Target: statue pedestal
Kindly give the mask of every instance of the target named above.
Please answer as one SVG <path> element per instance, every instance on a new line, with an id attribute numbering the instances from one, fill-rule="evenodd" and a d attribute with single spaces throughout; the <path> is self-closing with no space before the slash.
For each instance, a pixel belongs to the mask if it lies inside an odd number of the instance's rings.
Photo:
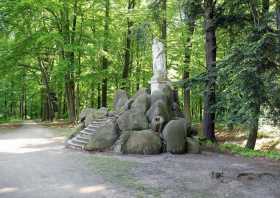
<path id="1" fill-rule="evenodd" d="M 150 81 L 151 87 L 151 94 L 155 91 L 162 91 L 166 86 L 170 86 L 171 88 L 171 84 L 169 80 L 168 79 L 164 80 L 159 80 L 153 79 Z"/>

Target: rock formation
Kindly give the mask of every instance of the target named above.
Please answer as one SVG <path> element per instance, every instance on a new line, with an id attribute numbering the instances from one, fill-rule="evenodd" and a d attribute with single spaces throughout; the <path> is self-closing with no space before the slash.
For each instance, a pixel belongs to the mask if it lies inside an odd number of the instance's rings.
<path id="1" fill-rule="evenodd" d="M 167 77 L 167 75 L 164 46 L 161 42 L 155 39 L 153 43 L 153 76 L 151 80 L 151 93 L 148 93 L 147 89 L 143 88 L 138 91 L 133 97 L 129 98 L 127 93 L 123 90 L 117 90 L 114 101 L 114 112 L 109 112 L 105 107 L 98 110 L 94 109 L 86 109 L 81 113 L 80 118 L 81 126 L 85 127 L 80 133 L 76 133 L 69 139 L 68 144 L 77 147 L 88 150 L 102 151 L 110 149 L 118 153 L 147 154 L 157 154 L 165 151 L 176 154 L 181 154 L 188 151 L 192 153 L 200 153 L 199 141 L 192 137 L 193 131 L 185 119 L 178 103 L 178 94 L 173 89 Z"/>

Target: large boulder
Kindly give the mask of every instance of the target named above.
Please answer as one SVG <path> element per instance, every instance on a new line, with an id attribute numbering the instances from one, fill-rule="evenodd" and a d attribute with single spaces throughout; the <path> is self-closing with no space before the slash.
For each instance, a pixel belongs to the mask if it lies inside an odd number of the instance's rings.
<path id="1" fill-rule="evenodd" d="M 113 146 L 112 150 L 116 153 L 120 154 L 123 153 L 124 153 L 124 148 L 127 141 L 130 135 L 131 131 L 123 131 L 118 139 Z"/>
<path id="2" fill-rule="evenodd" d="M 115 97 L 114 104 L 114 110 L 118 112 L 123 110 L 124 106 L 128 100 L 128 96 L 126 92 L 123 90 L 117 90 Z"/>
<path id="3" fill-rule="evenodd" d="M 166 145 L 166 151 L 175 154 L 182 154 L 186 152 L 186 143 L 187 131 L 188 125 L 185 119 L 180 119 L 176 120 L 173 120 L 168 123 L 163 130 L 162 134 L 163 136 L 164 141 Z"/>
<path id="4" fill-rule="evenodd" d="M 127 154 L 144 154 L 148 155 L 155 154 L 159 154 L 161 151 L 162 145 L 160 137 L 156 134 L 154 133 L 150 130 L 145 130 L 141 131 L 136 131 L 130 132 L 130 134 L 124 146 L 123 147 L 123 152 Z"/>
<path id="5" fill-rule="evenodd" d="M 186 141 L 187 147 L 187 152 L 191 154 L 197 154 L 201 153 L 200 145 L 199 142 L 198 138 L 193 137 L 195 138 L 193 138 L 187 137 Z"/>
<path id="6" fill-rule="evenodd" d="M 131 109 L 135 109 L 133 110 L 144 112 L 144 113 L 149 109 L 150 105 L 150 98 L 147 93 L 143 93 L 139 95 L 135 98 L 135 99 L 131 106 Z"/>
<path id="7" fill-rule="evenodd" d="M 155 117 L 159 116 L 163 118 L 164 122 L 168 122 L 170 119 L 170 112 L 168 108 L 167 103 L 162 100 L 157 100 L 157 101 L 153 103 L 153 104 L 147 112 L 146 115 L 149 121 L 149 122 L 153 122 L 152 121 Z"/>
<path id="8" fill-rule="evenodd" d="M 119 135 L 119 130 L 115 122 L 113 121 L 110 122 L 104 126 L 97 129 L 96 134 L 95 134 L 89 139 L 89 143 L 87 144 L 85 148 L 86 150 L 95 151 L 100 151 L 111 148 L 117 139 Z"/>
<path id="9" fill-rule="evenodd" d="M 135 109 L 131 109 L 122 113 L 117 120 L 118 125 L 121 131 L 137 130 L 141 130 L 148 129 L 149 127 L 148 121 L 144 113 L 144 112 L 133 110 Z"/>
<path id="10" fill-rule="evenodd" d="M 132 105 L 134 101 L 134 100 L 135 99 L 131 98 L 128 100 L 127 101 L 123 107 L 120 109 L 126 110 L 124 111 L 130 110 Z"/>

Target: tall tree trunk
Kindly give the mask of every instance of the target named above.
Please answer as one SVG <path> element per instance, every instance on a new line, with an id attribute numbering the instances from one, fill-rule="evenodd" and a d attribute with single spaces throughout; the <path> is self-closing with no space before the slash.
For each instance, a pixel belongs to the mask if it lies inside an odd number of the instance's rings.
<path id="1" fill-rule="evenodd" d="M 41 98 L 42 96 L 42 108 L 41 106 L 42 113 L 41 113 L 43 122 L 44 121 L 46 120 L 49 121 L 53 121 L 55 114 L 53 103 L 53 94 L 50 87 L 49 82 L 50 79 L 47 65 L 46 67 L 42 59 L 38 58 L 38 62 L 41 73 L 41 78 L 42 83 L 44 86 L 41 91 L 42 93 Z"/>
<path id="2" fill-rule="evenodd" d="M 256 92 L 254 94 L 256 99 L 252 105 L 254 105 L 252 115 L 250 122 L 249 129 L 249 133 L 246 145 L 245 147 L 250 149 L 254 149 L 255 147 L 256 142 L 257 138 L 259 122 L 260 112 L 261 104 L 257 90 L 253 90 Z M 269 13 L 270 3 L 269 5 L 269 0 L 262 0 L 262 13 L 257 15 L 261 16 L 260 17 L 259 21 L 263 23 L 261 24 L 267 26 L 267 20 L 265 20 L 265 16 Z M 257 10 L 257 8 L 253 6 L 253 10 Z M 258 27 L 257 25 L 259 24 L 255 24 L 256 29 Z M 255 80 L 261 81 L 261 79 L 257 79 Z"/>
<path id="3" fill-rule="evenodd" d="M 277 29 L 280 30 L 280 1 L 278 0 L 276 3 L 276 19 Z"/>
<path id="4" fill-rule="evenodd" d="M 101 85 L 99 82 L 98 86 L 98 90 L 97 103 L 97 107 L 100 108 L 101 106 Z"/>
<path id="5" fill-rule="evenodd" d="M 215 0 L 204 0 L 205 18 L 205 23 L 206 45 L 205 43 L 206 51 L 206 56 L 207 74 L 206 87 L 204 99 L 204 112 L 203 129 L 205 137 L 210 140 L 214 142 L 216 141 L 215 134 L 215 111 L 214 107 L 215 103 L 215 92 L 216 70 L 216 52 L 217 48 L 216 41 L 216 37 L 215 14 Z"/>
<path id="6" fill-rule="evenodd" d="M 63 57 L 66 61 L 68 63 L 68 67 L 65 76 L 65 90 L 67 105 L 69 119 L 71 122 L 75 122 L 76 118 L 75 96 L 75 78 L 74 71 L 75 59 L 75 55 L 73 51 L 66 51 L 66 53 L 63 49 Z M 74 10 L 72 24 L 72 28 L 70 31 L 69 6 L 67 1 L 63 1 L 63 6 L 62 19 L 63 17 L 62 26 L 62 34 L 64 39 L 64 43 L 66 46 L 69 45 L 73 45 L 75 41 L 76 28 L 77 16 L 77 0 L 74 3 Z"/>
<path id="7" fill-rule="evenodd" d="M 191 17 L 189 17 L 187 12 L 185 7 L 184 9 L 186 32 L 187 32 L 185 44 L 184 59 L 184 67 L 182 79 L 185 81 L 186 81 L 189 79 L 190 75 L 190 67 L 191 59 L 192 41 L 192 37 L 194 32 L 195 26 L 195 19 Z M 184 111 L 187 122 L 191 124 L 191 116 L 190 97 L 190 88 L 189 90 L 186 83 L 184 83 L 183 91 L 184 95 Z"/>
<path id="8" fill-rule="evenodd" d="M 251 121 L 249 128 L 249 133 L 246 145 L 245 147 L 250 149 L 254 149 L 255 147 L 256 142 L 257 138 L 259 122 L 260 110 L 260 106 L 258 103 L 255 108 L 255 111 L 252 113 L 254 114 Z"/>
<path id="9" fill-rule="evenodd" d="M 26 83 L 25 83 L 26 81 L 25 76 L 26 78 L 26 73 L 25 68 L 22 75 L 21 93 L 20 104 L 20 117 L 23 121 L 26 117 L 26 107 L 27 109 L 26 104 Z"/>
<path id="10" fill-rule="evenodd" d="M 162 14 L 161 18 L 162 16 L 161 23 L 161 38 L 164 42 L 166 46 L 167 32 L 167 0 L 161 0 L 161 10 Z"/>
<path id="11" fill-rule="evenodd" d="M 166 66 L 168 67 L 167 61 L 168 63 L 167 55 L 168 57 L 167 49 L 168 51 L 167 46 L 167 0 L 161 0 L 161 39 L 163 42 L 165 46 L 165 54 Z"/>
<path id="12" fill-rule="evenodd" d="M 81 52 L 79 52 L 78 58 L 78 62 L 76 76 L 77 76 L 76 79 L 77 80 L 76 85 L 76 96 L 75 100 L 76 98 L 75 104 L 76 102 L 76 115 L 79 115 L 80 111 L 80 82 L 81 66 Z"/>
<path id="13" fill-rule="evenodd" d="M 270 3 L 269 0 L 262 0 L 262 15 L 266 15 L 269 11 L 270 4 L 268 3 Z"/>
<path id="14" fill-rule="evenodd" d="M 136 77 L 135 75 L 136 79 L 136 90 L 138 91 L 140 88 L 141 72 L 141 65 L 140 54 L 139 50 L 140 51 L 138 47 L 137 46 L 136 53 L 136 57 L 137 55 L 136 60 Z"/>
<path id="15" fill-rule="evenodd" d="M 132 48 L 131 43 L 132 45 L 132 38 L 131 40 L 132 35 L 132 31 L 131 29 L 133 25 L 133 23 L 129 15 L 127 18 L 127 26 L 126 43 L 124 59 L 124 64 L 122 78 L 123 78 L 123 82 L 122 89 L 128 90 L 129 82 L 128 83 L 129 72 L 131 68 L 131 58 Z M 135 6 L 135 0 L 128 0 L 128 14 L 132 14 L 131 13 Z"/>
<path id="16" fill-rule="evenodd" d="M 105 5 L 105 15 L 104 32 L 104 44 L 103 48 L 104 52 L 108 52 L 109 38 L 109 22 L 110 18 L 109 14 L 110 10 L 110 0 L 106 0 Z M 107 107 L 107 95 L 108 79 L 105 75 L 102 80 L 102 99 L 101 103 L 102 107 Z M 102 67 L 103 71 L 106 71 L 108 68 L 109 63 L 107 57 L 105 56 L 103 56 L 102 61 Z"/>

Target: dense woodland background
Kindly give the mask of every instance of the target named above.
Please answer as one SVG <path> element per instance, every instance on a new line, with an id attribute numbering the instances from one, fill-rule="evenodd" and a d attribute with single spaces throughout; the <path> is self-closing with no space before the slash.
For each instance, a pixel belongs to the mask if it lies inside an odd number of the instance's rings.
<path id="1" fill-rule="evenodd" d="M 277 124 L 279 120 L 280 106 L 280 0 L 274 0 L 80 0 L 0 0 L 0 69 L 1 73 L 0 90 L 0 120 L 5 121 L 16 119 L 35 119 L 39 118 L 43 120 L 68 119 L 74 122 L 80 111 L 85 107 L 111 106 L 115 91 L 120 88 L 127 90 L 130 96 L 141 87 L 148 87 L 152 72 L 152 38 L 159 37 L 166 45 L 169 76 L 180 93 L 181 106 L 189 122 L 203 122 L 205 136 L 215 142 L 215 122 L 231 128 L 241 126 L 249 130 L 247 148 L 254 148 L 257 135 L 259 120 L 265 118 Z"/>

